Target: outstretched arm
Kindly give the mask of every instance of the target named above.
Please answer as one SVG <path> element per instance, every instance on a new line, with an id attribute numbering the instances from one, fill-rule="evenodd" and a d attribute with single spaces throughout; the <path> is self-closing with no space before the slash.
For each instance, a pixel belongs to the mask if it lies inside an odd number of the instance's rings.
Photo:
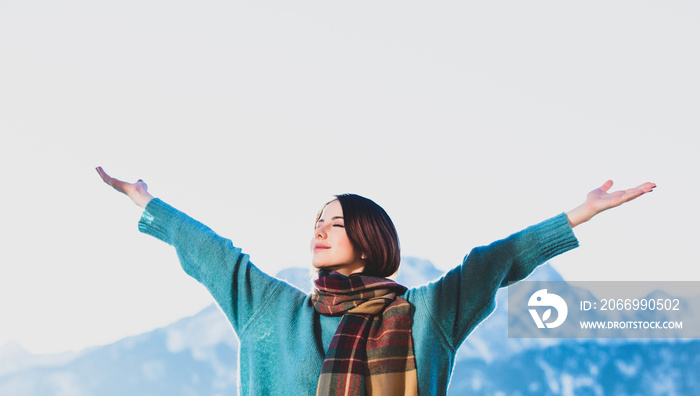
<path id="1" fill-rule="evenodd" d="M 112 187 L 116 190 L 126 195 L 137 205 L 142 208 L 145 208 L 148 203 L 154 198 L 148 191 L 148 186 L 144 181 L 140 179 L 135 183 L 128 183 L 109 176 L 99 165 L 96 169 L 104 182 Z"/>
<path id="2" fill-rule="evenodd" d="M 228 318 L 240 338 L 247 328 L 260 328 L 260 322 L 256 320 L 256 326 L 247 326 L 257 317 L 277 317 L 281 315 L 295 315 L 296 310 L 286 309 L 283 313 L 279 310 L 272 314 L 259 314 L 265 309 L 274 311 L 283 301 L 286 306 L 302 307 L 305 294 L 299 290 L 266 274 L 250 263 L 248 255 L 244 253 L 229 240 L 220 236 L 208 227 L 162 201 L 153 197 L 147 190 L 147 186 L 141 179 L 134 183 L 128 183 L 111 177 L 99 166 L 96 170 L 104 182 L 130 198 L 137 205 L 145 209 L 139 221 L 139 230 L 171 245 L 175 248 L 181 264 L 185 272 L 204 285 L 212 295 Z"/>
<path id="3" fill-rule="evenodd" d="M 408 300 L 420 304 L 425 304 L 425 310 L 416 310 L 416 316 L 421 312 L 428 312 L 439 330 L 455 350 L 475 327 L 492 312 L 495 307 L 496 290 L 512 282 L 521 280 L 530 274 L 537 266 L 558 255 L 578 246 L 578 241 L 570 228 L 589 220 L 600 212 L 620 205 L 652 190 L 656 185 L 652 183 L 646 183 L 631 189 L 608 193 L 614 182 L 608 181 L 600 187 L 590 192 L 584 203 L 564 215 L 563 213 L 489 245 L 473 249 L 465 258 L 463 263 L 449 272 L 439 280 L 407 292 Z"/>
<path id="4" fill-rule="evenodd" d="M 640 185 L 634 188 L 607 193 L 613 184 L 613 180 L 608 180 L 600 187 L 588 193 L 585 202 L 574 209 L 566 213 L 572 228 L 589 220 L 594 216 L 601 212 L 618 206 L 653 190 L 657 186 L 653 183 L 648 182 Z"/>

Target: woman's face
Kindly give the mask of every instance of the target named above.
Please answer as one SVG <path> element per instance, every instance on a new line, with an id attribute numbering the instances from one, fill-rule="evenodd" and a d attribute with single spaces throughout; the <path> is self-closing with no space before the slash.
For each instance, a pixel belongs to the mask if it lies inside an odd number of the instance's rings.
<path id="1" fill-rule="evenodd" d="M 344 275 L 348 276 L 353 273 L 363 272 L 364 264 L 360 253 L 356 252 L 347 235 L 344 225 L 342 206 L 338 200 L 334 200 L 325 207 L 315 227 L 314 236 L 311 241 L 312 259 L 312 264 L 315 268 L 331 271 L 336 271 Z"/>

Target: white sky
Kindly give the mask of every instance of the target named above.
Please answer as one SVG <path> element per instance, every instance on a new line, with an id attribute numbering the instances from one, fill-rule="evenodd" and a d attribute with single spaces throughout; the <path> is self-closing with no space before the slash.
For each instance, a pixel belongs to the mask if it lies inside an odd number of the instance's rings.
<path id="1" fill-rule="evenodd" d="M 397 226 L 404 254 L 430 259 L 441 269 L 456 266 L 468 251 L 580 204 L 587 192 L 611 178 L 624 189 L 649 180 L 659 184 L 655 192 L 576 229 L 582 247 L 555 259 L 556 268 L 569 280 L 700 280 L 697 207 L 699 158 L 700 60 L 700 10 L 695 1 L 507 1 L 479 4 L 463 1 L 186 1 L 130 0 L 117 2 L 1 0 L 0 8 L 0 178 L 3 182 L 0 263 L 0 345 L 12 338 L 38 354 L 102 344 L 157 327 L 198 311 L 212 301 L 203 288 L 184 274 L 171 247 L 136 231 L 140 210 L 100 181 L 93 167 L 101 165 L 117 178 L 147 180 L 153 194 L 196 217 L 249 252 L 254 263 L 272 274 L 287 266 L 308 266 L 308 244 L 315 212 L 333 193 L 354 192 L 373 198 L 389 212 Z"/>

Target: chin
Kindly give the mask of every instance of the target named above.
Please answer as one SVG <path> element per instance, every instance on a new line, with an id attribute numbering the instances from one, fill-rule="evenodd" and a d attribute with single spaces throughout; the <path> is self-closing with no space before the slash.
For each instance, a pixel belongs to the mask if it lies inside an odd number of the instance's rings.
<path id="1" fill-rule="evenodd" d="M 316 272 L 323 270 L 330 272 L 335 271 L 337 271 L 343 268 L 341 264 L 341 266 L 335 264 L 327 263 L 312 263 L 312 266 Z"/>
<path id="2" fill-rule="evenodd" d="M 334 268 L 335 267 L 331 264 L 325 263 L 313 263 L 312 261 L 312 267 L 317 270 L 328 269 Z"/>

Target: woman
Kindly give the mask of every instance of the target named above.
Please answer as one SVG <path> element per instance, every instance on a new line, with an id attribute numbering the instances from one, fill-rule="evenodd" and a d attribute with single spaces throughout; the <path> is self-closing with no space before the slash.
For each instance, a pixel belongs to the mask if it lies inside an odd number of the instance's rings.
<path id="1" fill-rule="evenodd" d="M 139 229 L 174 246 L 185 271 L 206 286 L 230 321 L 240 341 L 240 393 L 248 395 L 307 394 L 433 395 L 446 393 L 457 349 L 475 327 L 494 310 L 497 288 L 527 277 L 539 264 L 579 245 L 571 229 L 605 210 L 618 206 L 656 188 L 653 183 L 645 183 L 633 189 L 609 193 L 612 181 L 591 192 L 580 206 L 487 246 L 473 249 L 460 265 L 435 282 L 409 290 L 386 278 L 397 271 L 399 263 L 398 239 L 392 222 L 383 209 L 370 200 L 356 195 L 343 194 L 325 205 L 317 217 L 311 245 L 313 266 L 320 271 L 311 296 L 258 270 L 240 250 L 205 226 L 150 195 L 144 182 L 128 183 L 110 177 L 98 166 L 97 170 L 104 182 L 126 195 L 145 210 L 139 222 Z"/>

